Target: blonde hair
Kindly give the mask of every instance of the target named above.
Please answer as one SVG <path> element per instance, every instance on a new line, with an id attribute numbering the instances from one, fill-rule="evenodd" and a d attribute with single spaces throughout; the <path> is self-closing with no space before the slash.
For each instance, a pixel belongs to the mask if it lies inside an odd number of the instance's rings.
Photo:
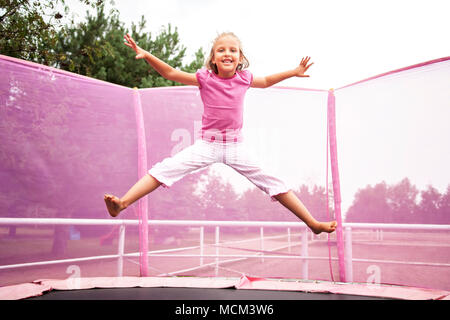
<path id="1" fill-rule="evenodd" d="M 238 64 L 236 71 L 240 71 L 248 67 L 249 67 L 249 62 L 245 55 L 244 54 L 242 49 L 242 45 L 240 39 L 232 32 L 223 32 L 216 37 L 213 42 L 209 56 L 206 61 L 205 63 L 205 67 L 210 70 L 214 71 L 214 73 L 218 74 L 218 70 L 216 65 L 212 62 L 214 55 L 214 48 L 217 41 L 222 38 L 226 36 L 230 36 L 236 39 L 239 45 L 239 48 L 240 58 L 242 62 Z"/>

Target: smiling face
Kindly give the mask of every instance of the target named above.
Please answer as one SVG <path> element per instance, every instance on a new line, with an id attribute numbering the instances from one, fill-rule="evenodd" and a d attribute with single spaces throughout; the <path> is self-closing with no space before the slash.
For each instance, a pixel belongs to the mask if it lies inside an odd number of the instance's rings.
<path id="1" fill-rule="evenodd" d="M 228 35 L 221 37 L 215 42 L 213 49 L 213 56 L 211 62 L 217 66 L 218 75 L 221 77 L 226 78 L 232 77 L 235 73 L 238 66 L 242 61 L 240 46 L 239 41 L 235 37 Z"/>

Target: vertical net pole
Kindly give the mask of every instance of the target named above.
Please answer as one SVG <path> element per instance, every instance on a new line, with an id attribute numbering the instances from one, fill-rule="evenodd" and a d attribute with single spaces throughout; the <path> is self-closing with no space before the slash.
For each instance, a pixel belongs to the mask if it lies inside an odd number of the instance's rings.
<path id="1" fill-rule="evenodd" d="M 305 228 L 303 228 L 301 234 L 301 246 L 302 266 L 302 279 L 304 280 L 308 280 L 309 276 L 308 272 L 309 268 L 308 253 L 308 230 Z"/>
<path id="2" fill-rule="evenodd" d="M 147 174 L 147 150 L 146 145 L 144 121 L 140 94 L 137 88 L 134 88 L 133 93 L 135 113 L 136 117 L 138 144 L 138 177 L 140 178 Z M 148 199 L 146 195 L 138 201 L 139 231 L 140 264 L 140 276 L 143 277 L 148 276 Z"/>
<path id="3" fill-rule="evenodd" d="M 326 185 L 326 208 L 327 216 L 328 220 L 331 220 L 330 214 L 329 193 L 329 124 L 328 126 L 329 120 L 329 113 L 327 112 L 326 126 L 327 130 L 326 135 Z M 330 238 L 330 234 L 327 234 L 328 253 L 329 257 L 329 268 L 331 280 L 334 282 L 334 277 L 333 273 L 332 260 L 331 247 Z"/>
<path id="4" fill-rule="evenodd" d="M 330 149 L 330 159 L 332 176 L 334 200 L 335 214 L 335 218 L 337 222 L 336 237 L 337 235 L 337 244 L 339 267 L 340 282 L 346 282 L 345 269 L 344 243 L 343 238 L 343 231 L 341 213 L 341 201 L 340 186 L 338 166 L 337 153 L 336 125 L 335 102 L 334 89 L 330 89 L 328 93 L 328 125 Z"/>

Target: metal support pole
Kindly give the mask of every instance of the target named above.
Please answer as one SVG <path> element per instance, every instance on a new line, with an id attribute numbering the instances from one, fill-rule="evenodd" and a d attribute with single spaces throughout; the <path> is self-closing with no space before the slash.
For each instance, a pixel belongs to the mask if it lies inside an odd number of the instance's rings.
<path id="1" fill-rule="evenodd" d="M 262 227 L 260 227 L 260 247 L 261 251 L 262 251 L 266 250 L 264 248 L 264 228 Z M 261 262 L 265 263 L 264 262 L 264 252 L 262 252 L 261 255 L 262 255 Z"/>
<path id="2" fill-rule="evenodd" d="M 301 255 L 304 259 L 302 261 L 302 278 L 305 280 L 309 279 L 308 278 L 308 271 L 309 267 L 308 254 L 308 231 L 305 227 L 302 231 L 301 236 Z"/>
<path id="3" fill-rule="evenodd" d="M 204 254 L 204 226 L 201 226 L 200 229 L 200 266 L 204 265 L 203 264 Z"/>
<path id="4" fill-rule="evenodd" d="M 215 228 L 215 251 L 216 255 L 215 262 L 215 274 L 216 278 L 218 276 L 219 262 L 219 250 L 220 232 L 220 228 L 221 227 L 217 226 Z"/>
<path id="5" fill-rule="evenodd" d="M 291 235 L 290 228 L 287 228 L 288 240 L 288 252 L 291 253 Z"/>
<path id="6" fill-rule="evenodd" d="M 352 282 L 353 280 L 353 275 L 352 254 L 352 231 L 351 227 L 346 227 L 345 230 L 345 261 L 346 265 L 345 269 L 346 273 L 346 281 L 348 282 Z"/>
<path id="7" fill-rule="evenodd" d="M 117 271 L 118 277 L 122 277 L 123 275 L 123 257 L 124 253 L 125 237 L 125 225 L 120 225 L 119 228 L 118 250 L 118 262 L 117 267 L 118 267 Z"/>

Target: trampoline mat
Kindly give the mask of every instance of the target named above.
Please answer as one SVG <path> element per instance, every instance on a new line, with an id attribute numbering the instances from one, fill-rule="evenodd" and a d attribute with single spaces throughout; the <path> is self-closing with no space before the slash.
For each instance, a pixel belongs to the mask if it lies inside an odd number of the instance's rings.
<path id="1" fill-rule="evenodd" d="M 326 293 L 318 293 L 291 291 L 257 290 L 239 290 L 232 288 L 143 288 L 135 287 L 133 288 L 98 288 L 79 290 L 52 290 L 40 296 L 28 298 L 30 300 L 386 300 L 386 298 L 355 295 Z"/>

